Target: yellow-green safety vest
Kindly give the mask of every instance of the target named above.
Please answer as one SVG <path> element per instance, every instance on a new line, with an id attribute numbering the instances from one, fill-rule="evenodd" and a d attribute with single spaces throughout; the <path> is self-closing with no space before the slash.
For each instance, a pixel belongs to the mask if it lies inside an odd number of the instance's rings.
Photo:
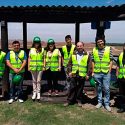
<path id="1" fill-rule="evenodd" d="M 30 56 L 29 54 L 30 58 L 30 62 L 29 67 L 31 71 L 42 71 L 43 67 L 43 63 L 44 57 L 43 52 L 44 54 L 44 49 L 43 47 L 40 53 L 39 52 L 37 53 L 35 48 L 31 48 L 30 51 Z"/>
<path id="2" fill-rule="evenodd" d="M 124 66 L 122 62 L 123 58 L 123 52 L 122 52 L 119 57 L 118 59 L 119 63 L 119 73 L 118 78 L 125 78 L 125 64 Z"/>
<path id="3" fill-rule="evenodd" d="M 18 55 L 16 55 L 14 51 L 10 51 L 10 62 L 13 67 L 19 69 L 21 66 L 23 62 L 24 58 L 24 50 L 20 50 Z M 16 73 L 11 69 L 10 69 L 10 73 Z M 22 69 L 21 73 L 25 72 L 25 69 Z M 17 60 L 15 59 L 18 58 Z"/>
<path id="4" fill-rule="evenodd" d="M 79 65 L 77 59 L 76 55 L 72 55 L 72 73 L 75 74 L 78 70 L 79 72 L 79 76 L 85 77 L 87 73 L 87 67 L 88 57 L 88 53 L 87 55 L 83 55 L 82 59 L 81 60 Z"/>
<path id="5" fill-rule="evenodd" d="M 74 51 L 75 45 L 71 45 L 71 49 L 69 53 L 69 56 L 68 54 L 66 45 L 62 47 L 62 50 L 64 54 L 63 66 L 66 67 L 70 58 Z"/>
<path id="6" fill-rule="evenodd" d="M 0 51 L 0 76 L 3 76 L 5 69 L 5 62 L 4 61 L 6 53 L 2 51 Z"/>
<path id="7" fill-rule="evenodd" d="M 93 50 L 94 64 L 95 62 L 94 67 L 94 72 L 97 73 L 103 72 L 104 73 L 108 73 L 110 64 L 110 47 L 105 46 L 107 47 L 103 48 L 105 49 L 103 55 L 102 59 L 100 60 L 98 52 L 98 48 L 95 47 Z"/>
<path id="8" fill-rule="evenodd" d="M 46 58 L 46 69 L 49 69 L 49 67 L 51 71 L 58 71 L 59 63 L 59 50 L 57 49 L 56 48 L 53 52 L 51 57 L 50 58 L 47 51 Z"/>

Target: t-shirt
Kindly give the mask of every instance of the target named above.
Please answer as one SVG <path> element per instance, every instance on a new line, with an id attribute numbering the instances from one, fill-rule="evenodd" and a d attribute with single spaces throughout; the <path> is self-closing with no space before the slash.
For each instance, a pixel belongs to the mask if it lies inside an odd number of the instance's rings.
<path id="1" fill-rule="evenodd" d="M 102 59 L 105 49 L 105 48 L 101 49 L 98 49 L 98 53 L 100 60 Z M 110 48 L 110 60 L 113 60 L 113 57 L 111 47 Z M 92 56 L 91 57 L 93 62 L 94 62 L 94 58 L 93 53 L 92 51 Z"/>
<path id="2" fill-rule="evenodd" d="M 7 54 L 5 59 L 8 60 L 10 60 L 10 50 Z M 20 59 L 18 57 L 19 52 L 15 52 L 15 53 L 17 56 L 16 55 L 16 60 Z M 27 60 L 27 57 L 25 51 L 24 54 L 24 60 Z"/>

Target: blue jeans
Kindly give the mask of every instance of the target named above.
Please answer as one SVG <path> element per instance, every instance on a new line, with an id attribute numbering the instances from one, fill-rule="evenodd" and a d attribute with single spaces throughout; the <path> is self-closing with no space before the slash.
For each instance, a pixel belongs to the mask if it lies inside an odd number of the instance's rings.
<path id="1" fill-rule="evenodd" d="M 23 91 L 22 86 L 24 77 L 24 73 L 19 74 L 22 75 L 22 79 L 17 87 L 16 86 L 16 85 L 12 83 L 12 81 L 13 77 L 17 74 L 13 73 L 14 74 L 10 73 L 9 74 L 10 88 L 10 99 L 15 99 L 15 95 L 16 97 L 17 95 L 18 99 L 22 99 L 23 98 L 22 95 L 23 95 Z"/>
<path id="2" fill-rule="evenodd" d="M 110 76 L 111 76 L 109 72 L 108 74 L 102 73 L 96 73 L 95 72 L 94 77 L 97 83 L 97 89 L 98 103 L 101 103 L 102 105 L 102 92 L 104 89 L 104 102 L 105 106 L 109 106 L 110 98 L 110 87 L 109 89 L 110 85 Z"/>

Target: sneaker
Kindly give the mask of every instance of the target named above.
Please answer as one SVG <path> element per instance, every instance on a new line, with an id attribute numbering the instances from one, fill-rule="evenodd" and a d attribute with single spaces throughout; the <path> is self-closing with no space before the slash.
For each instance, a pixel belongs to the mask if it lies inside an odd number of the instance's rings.
<path id="1" fill-rule="evenodd" d="M 48 92 L 48 96 L 51 96 L 52 94 L 52 90 L 49 90 Z"/>
<path id="2" fill-rule="evenodd" d="M 33 92 L 32 100 L 35 100 L 37 93 L 35 92 Z"/>
<path id="3" fill-rule="evenodd" d="M 65 104 L 64 102 L 64 107 L 66 107 L 70 105 L 67 101 Z"/>
<path id="4" fill-rule="evenodd" d="M 8 101 L 10 105 L 12 103 L 14 102 L 14 99 L 11 99 Z"/>
<path id="5" fill-rule="evenodd" d="M 82 103 L 79 102 L 78 105 L 78 107 L 82 107 Z"/>
<path id="6" fill-rule="evenodd" d="M 110 112 L 111 112 L 111 107 L 109 106 L 105 106 L 105 109 Z"/>
<path id="7" fill-rule="evenodd" d="M 125 112 L 125 109 L 123 108 L 119 108 L 121 109 L 117 110 L 117 113 L 121 113 Z"/>
<path id="8" fill-rule="evenodd" d="M 22 103 L 24 102 L 22 99 L 18 99 L 19 102 Z"/>
<path id="9" fill-rule="evenodd" d="M 102 106 L 101 102 L 100 104 L 99 102 L 96 106 L 97 109 L 101 108 Z"/>
<path id="10" fill-rule="evenodd" d="M 40 100 L 40 93 L 37 93 L 37 100 Z"/>
<path id="11" fill-rule="evenodd" d="M 55 90 L 55 95 L 58 96 L 59 94 L 58 90 Z"/>

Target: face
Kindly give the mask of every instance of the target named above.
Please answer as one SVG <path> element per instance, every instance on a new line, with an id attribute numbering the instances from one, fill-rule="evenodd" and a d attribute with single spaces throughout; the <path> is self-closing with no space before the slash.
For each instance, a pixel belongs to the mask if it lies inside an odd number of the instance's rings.
<path id="1" fill-rule="evenodd" d="M 39 47 L 39 43 L 35 43 L 34 46 L 36 49 Z"/>
<path id="2" fill-rule="evenodd" d="M 49 50 L 52 51 L 54 48 L 54 44 L 50 44 L 49 46 Z"/>
<path id="3" fill-rule="evenodd" d="M 14 44 L 12 44 L 13 49 L 16 53 L 17 52 L 20 50 L 20 44 L 18 43 Z"/>
<path id="4" fill-rule="evenodd" d="M 77 45 L 77 51 L 79 52 L 83 52 L 84 50 L 84 44 L 82 42 L 78 42 Z"/>
<path id="5" fill-rule="evenodd" d="M 70 46 L 71 44 L 72 39 L 70 38 L 66 38 L 65 40 L 67 45 Z"/>
<path id="6" fill-rule="evenodd" d="M 97 43 L 97 45 L 99 49 L 103 49 L 104 47 L 104 41 L 102 40 L 98 40 Z"/>

